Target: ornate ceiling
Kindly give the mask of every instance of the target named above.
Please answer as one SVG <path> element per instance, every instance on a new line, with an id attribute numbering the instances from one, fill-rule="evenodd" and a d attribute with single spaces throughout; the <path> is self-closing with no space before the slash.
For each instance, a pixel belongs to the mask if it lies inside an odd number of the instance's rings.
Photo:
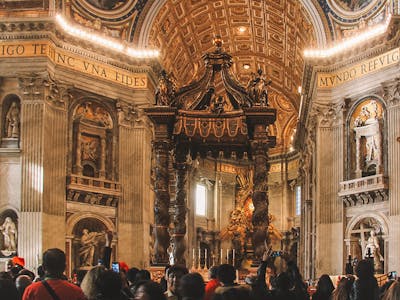
<path id="1" fill-rule="evenodd" d="M 302 54 L 305 47 L 322 46 L 355 33 L 361 28 L 381 21 L 387 13 L 391 0 L 385 0 L 195 0 L 40 0 L 32 1 L 14 0 L 12 1 L 0 1 L 0 16 L 24 15 L 35 16 L 42 16 L 46 11 L 51 14 L 61 9 L 65 15 L 80 24 L 107 35 L 136 45 L 158 47 L 161 51 L 161 63 L 165 69 L 173 74 L 180 87 L 187 84 L 202 74 L 203 68 L 201 57 L 204 53 L 213 50 L 212 39 L 215 34 L 221 35 L 224 42 L 224 49 L 234 57 L 233 71 L 242 84 L 246 85 L 252 73 L 260 67 L 272 82 L 269 99 L 270 105 L 277 109 L 278 118 L 275 126 L 271 129 L 271 134 L 277 135 L 277 146 L 272 153 L 282 153 L 290 150 L 291 138 L 296 127 L 300 96 L 297 91 L 302 81 L 304 63 Z"/>

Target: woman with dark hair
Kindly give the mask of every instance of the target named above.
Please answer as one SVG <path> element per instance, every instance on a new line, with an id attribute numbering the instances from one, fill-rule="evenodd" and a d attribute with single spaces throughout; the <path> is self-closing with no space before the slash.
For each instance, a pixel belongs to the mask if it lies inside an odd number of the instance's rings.
<path id="1" fill-rule="evenodd" d="M 354 283 L 350 296 L 350 300 L 379 300 L 379 289 L 376 278 L 374 276 L 374 270 L 373 263 L 368 260 L 360 260 L 356 267 L 356 274 L 358 278 Z"/>
<path id="2" fill-rule="evenodd" d="M 292 285 L 292 288 L 291 288 L 295 295 L 297 300 L 309 300 L 309 296 L 307 291 L 307 287 L 304 281 L 303 280 L 301 275 L 297 266 L 293 261 L 289 261 L 287 264 L 287 275 L 288 275 Z"/>
<path id="3" fill-rule="evenodd" d="M 351 290 L 355 279 L 354 276 L 349 276 L 341 278 L 337 286 L 337 288 L 333 291 L 331 300 L 349 300 Z"/>
<path id="4" fill-rule="evenodd" d="M 134 299 L 137 300 L 166 300 L 165 296 L 160 285 L 157 283 L 152 281 L 146 280 L 145 281 L 141 281 L 136 284 L 134 290 Z"/>
<path id="5" fill-rule="evenodd" d="M 204 281 L 202 277 L 199 273 L 192 273 L 184 275 L 181 279 L 180 286 L 180 293 L 182 297 L 182 300 L 203 300 L 205 293 L 205 285 Z"/>
<path id="6" fill-rule="evenodd" d="M 334 286 L 331 279 L 330 279 L 329 275 L 325 274 L 323 274 L 319 279 L 316 290 L 312 297 L 312 300 L 329 300 L 331 296 L 334 289 Z"/>

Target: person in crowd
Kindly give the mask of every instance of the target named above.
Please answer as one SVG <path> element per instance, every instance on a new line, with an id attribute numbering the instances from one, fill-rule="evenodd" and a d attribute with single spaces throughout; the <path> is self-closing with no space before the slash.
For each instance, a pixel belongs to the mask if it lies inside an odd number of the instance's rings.
<path id="1" fill-rule="evenodd" d="M 25 269 L 23 269 L 18 273 L 16 278 L 22 275 L 25 275 L 30 277 L 31 281 L 34 281 L 35 277 L 35 274 L 29 270 L 24 268 Z"/>
<path id="2" fill-rule="evenodd" d="M 204 281 L 202 277 L 199 273 L 191 273 L 185 275 L 181 278 L 179 290 L 182 297 L 182 300 L 203 300 L 205 293 L 205 285 Z"/>
<path id="3" fill-rule="evenodd" d="M 275 284 L 276 288 L 272 291 L 272 297 L 270 297 L 274 300 L 296 300 L 301 299 L 296 296 L 292 281 L 290 277 L 287 272 L 282 272 L 277 276 L 275 280 Z"/>
<path id="4" fill-rule="evenodd" d="M 16 278 L 15 283 L 18 293 L 18 298 L 21 300 L 25 290 L 28 286 L 32 284 L 32 278 L 27 275 L 20 275 Z"/>
<path id="5" fill-rule="evenodd" d="M 18 294 L 17 289 L 13 281 L 12 280 L 4 279 L 0 279 L 0 297 L 1 299 L 14 300 L 18 300 Z"/>
<path id="6" fill-rule="evenodd" d="M 218 266 L 213 266 L 209 268 L 208 274 L 209 280 L 205 287 L 205 295 L 204 300 L 211 300 L 215 292 L 215 289 L 220 286 L 220 283 L 217 277 L 218 273 Z"/>
<path id="7" fill-rule="evenodd" d="M 266 283 L 269 290 L 272 290 L 274 287 L 274 281 L 277 275 L 277 270 L 275 266 L 273 261 L 271 261 L 267 264 L 266 271 Z"/>
<path id="8" fill-rule="evenodd" d="M 167 274 L 166 276 L 168 269 L 172 266 L 168 264 L 168 265 L 165 266 L 164 271 L 164 275 L 160 280 L 160 284 L 162 289 L 164 293 L 167 291 Z"/>
<path id="9" fill-rule="evenodd" d="M 141 281 L 137 283 L 136 283 L 133 294 L 134 296 L 134 300 L 166 300 L 166 298 L 163 291 L 162 290 L 161 286 L 157 283 L 152 281 L 147 280 L 145 281 Z"/>
<path id="10" fill-rule="evenodd" d="M 139 269 L 135 267 L 131 267 L 133 268 L 130 268 L 126 274 L 127 282 L 128 280 L 129 287 L 132 287 L 134 285 L 135 281 L 136 275 L 139 271 Z"/>
<path id="11" fill-rule="evenodd" d="M 12 278 L 9 272 L 3 271 L 4 272 L 0 272 L 0 279 L 3 279 L 12 281 Z"/>
<path id="12" fill-rule="evenodd" d="M 350 293 L 355 279 L 354 276 L 349 275 L 346 277 L 341 278 L 336 288 L 332 293 L 332 296 L 331 300 L 350 300 Z"/>
<path id="13" fill-rule="evenodd" d="M 271 299 L 271 294 L 267 285 L 266 280 L 266 272 L 267 266 L 273 262 L 274 258 L 269 255 L 272 253 L 267 247 L 263 254 L 261 263 L 257 271 L 257 276 L 248 278 L 247 282 L 251 287 L 251 298 L 255 300 L 258 299 Z"/>
<path id="14" fill-rule="evenodd" d="M 221 284 L 221 286 L 216 288 L 215 293 L 216 294 L 222 294 L 224 291 L 229 289 L 233 287 L 233 288 L 237 288 L 239 286 L 234 282 L 236 278 L 235 270 L 233 266 L 229 264 L 221 264 L 218 269 L 218 273 L 217 277 Z"/>
<path id="15" fill-rule="evenodd" d="M 136 275 L 135 280 L 136 282 L 140 281 L 151 280 L 151 275 L 149 271 L 144 269 L 143 269 L 139 271 L 138 271 Z"/>
<path id="16" fill-rule="evenodd" d="M 312 297 L 312 300 L 330 300 L 333 290 L 335 289 L 331 279 L 330 279 L 329 275 L 325 274 L 324 274 L 319 278 L 316 290 Z"/>
<path id="17" fill-rule="evenodd" d="M 34 278 L 34 282 L 37 282 L 43 280 L 45 276 L 45 271 L 44 273 L 43 267 L 41 264 L 37 269 L 37 275 L 35 279 Z"/>
<path id="18" fill-rule="evenodd" d="M 43 281 L 37 282 L 32 284 L 27 287 L 23 295 L 23 300 L 52 300 L 58 297 L 61 300 L 86 300 L 85 296 L 80 288 L 64 279 L 63 273 L 66 267 L 66 258 L 65 254 L 61 249 L 53 248 L 45 251 L 42 258 L 43 264 L 43 268 L 45 272 L 45 277 Z"/>
<path id="19" fill-rule="evenodd" d="M 96 281 L 100 274 L 106 271 L 105 267 L 101 265 L 98 265 L 89 270 L 83 279 L 81 284 L 81 288 L 83 292 L 88 300 L 95 300 L 98 294 L 99 293 L 95 284 Z"/>
<path id="20" fill-rule="evenodd" d="M 185 275 L 189 273 L 186 267 L 177 265 L 173 265 L 168 269 L 167 274 L 167 290 L 165 293 L 167 300 L 180 300 L 182 299 L 180 294 L 179 293 L 179 287 L 181 278 Z"/>
<path id="21" fill-rule="evenodd" d="M 391 285 L 393 282 L 397 280 L 397 272 L 392 271 L 387 274 L 387 279 L 384 285 L 381 286 L 379 292 L 379 298 L 382 299 L 387 290 Z"/>
<path id="22" fill-rule="evenodd" d="M 119 274 L 121 278 L 122 283 L 122 287 L 121 291 L 124 296 L 129 299 L 133 298 L 133 294 L 130 289 L 126 274 L 128 272 L 122 271 L 120 271 Z"/>
<path id="23" fill-rule="evenodd" d="M 287 274 L 291 282 L 292 287 L 291 288 L 293 291 L 296 297 L 296 299 L 301 300 L 309 300 L 309 296 L 307 290 L 307 286 L 304 281 L 301 275 L 297 266 L 293 261 L 289 261 L 288 263 L 287 261 Z"/>
<path id="24" fill-rule="evenodd" d="M 382 299 L 383 300 L 400 300 L 400 282 L 396 280 L 390 286 L 385 293 Z"/>
<path id="25" fill-rule="evenodd" d="M 250 293 L 249 289 L 242 286 L 228 286 L 219 293 L 214 294 L 212 300 L 244 300 L 251 299 Z"/>
<path id="26" fill-rule="evenodd" d="M 354 283 L 350 295 L 350 300 L 379 300 L 379 289 L 377 281 L 374 275 L 374 268 L 372 263 L 368 260 L 360 260 L 356 267 L 356 274 L 358 278 Z"/>
<path id="27" fill-rule="evenodd" d="M 81 282 L 82 284 L 83 279 L 87 273 L 89 271 L 85 270 L 80 269 L 82 270 L 77 270 L 75 279 L 76 281 L 77 282 L 73 282 L 78 286 L 81 286 Z"/>
<path id="28" fill-rule="evenodd" d="M 122 294 L 122 280 L 120 274 L 111 270 L 106 270 L 103 272 L 101 272 L 95 281 L 95 287 L 98 292 L 96 300 L 128 300 L 129 298 Z"/>

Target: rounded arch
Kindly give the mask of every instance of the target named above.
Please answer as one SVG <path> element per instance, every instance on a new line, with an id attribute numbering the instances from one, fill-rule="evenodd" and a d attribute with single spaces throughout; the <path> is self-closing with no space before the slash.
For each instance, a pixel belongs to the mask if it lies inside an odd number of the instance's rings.
<path id="1" fill-rule="evenodd" d="M 106 226 L 109 231 L 115 232 L 115 226 L 112 221 L 108 218 L 103 216 L 102 215 L 91 212 L 81 212 L 74 214 L 69 218 L 68 219 L 66 223 L 66 230 L 67 236 L 73 236 L 74 234 L 73 232 L 75 227 L 81 220 L 89 218 L 95 219 L 101 222 Z"/>
<path id="2" fill-rule="evenodd" d="M 386 113 L 386 103 L 383 98 L 375 94 L 370 94 L 372 95 L 364 95 L 356 100 L 352 105 L 349 110 L 349 112 L 346 118 L 346 122 L 347 126 L 349 126 L 353 115 L 358 106 L 364 101 L 368 99 L 372 99 L 376 100 L 382 105 L 383 115 L 387 114 Z"/>
<path id="3" fill-rule="evenodd" d="M 380 223 L 382 227 L 382 234 L 386 236 L 390 235 L 389 234 L 389 220 L 387 216 L 383 213 L 370 210 L 371 211 L 364 212 L 352 217 L 352 218 L 348 223 L 346 227 L 345 234 L 345 238 L 350 240 L 351 236 L 351 232 L 354 227 L 362 220 L 368 218 L 372 218 L 378 221 L 379 225 Z"/>

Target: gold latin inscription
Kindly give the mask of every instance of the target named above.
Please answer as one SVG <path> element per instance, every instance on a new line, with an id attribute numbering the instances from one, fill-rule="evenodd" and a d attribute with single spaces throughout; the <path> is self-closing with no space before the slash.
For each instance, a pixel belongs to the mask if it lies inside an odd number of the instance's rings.
<path id="1" fill-rule="evenodd" d="M 147 76 L 144 74 L 133 73 L 117 67 L 108 65 L 109 64 L 86 58 L 57 47 L 52 43 L 44 41 L 42 42 L 29 42 L 7 43 L 0 43 L 0 58 L 37 57 L 48 57 L 54 64 L 68 68 L 88 75 L 100 78 L 120 84 L 129 88 L 138 89 L 142 89 L 147 88 Z"/>
<path id="2" fill-rule="evenodd" d="M 361 77 L 367 74 L 372 73 L 379 70 L 397 63 L 400 61 L 400 47 L 390 51 L 376 57 L 350 67 L 343 68 L 334 73 L 318 73 L 317 79 L 318 81 L 318 88 L 331 88 Z"/>

